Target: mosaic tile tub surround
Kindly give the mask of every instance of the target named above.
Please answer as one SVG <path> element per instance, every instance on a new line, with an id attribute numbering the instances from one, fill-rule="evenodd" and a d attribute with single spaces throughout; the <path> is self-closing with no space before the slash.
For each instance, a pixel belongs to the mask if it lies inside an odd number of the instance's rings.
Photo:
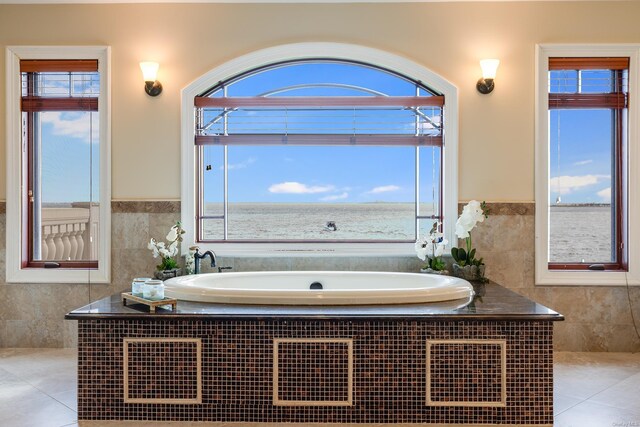
<path id="1" fill-rule="evenodd" d="M 309 319 L 220 319 L 163 317 L 159 315 L 131 319 L 86 317 L 79 319 L 78 411 L 80 420 L 148 420 L 246 422 L 496 424 L 553 425 L 552 337 L 554 320 L 444 319 Z"/>

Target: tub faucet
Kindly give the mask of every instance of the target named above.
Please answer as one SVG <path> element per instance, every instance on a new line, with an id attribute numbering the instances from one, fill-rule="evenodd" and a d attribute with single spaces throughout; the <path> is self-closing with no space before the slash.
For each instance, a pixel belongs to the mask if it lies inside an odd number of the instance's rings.
<path id="1" fill-rule="evenodd" d="M 196 249 L 196 251 L 194 255 L 194 273 L 199 275 L 200 271 L 200 261 L 206 257 L 210 257 L 211 261 L 211 266 L 212 268 L 216 267 L 216 256 L 214 252 L 209 250 L 201 254 L 200 253 L 198 249 Z"/>

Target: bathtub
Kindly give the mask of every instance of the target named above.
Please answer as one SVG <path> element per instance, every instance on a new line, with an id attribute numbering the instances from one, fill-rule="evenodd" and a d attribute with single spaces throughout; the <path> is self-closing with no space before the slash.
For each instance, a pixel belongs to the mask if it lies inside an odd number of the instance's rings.
<path id="1" fill-rule="evenodd" d="M 425 274 L 387 272 L 325 271 L 281 271 L 279 272 L 240 272 L 203 274 L 177 277 L 165 281 L 165 293 L 167 297 L 190 301 L 241 304 L 280 305 L 358 305 L 423 303 L 449 301 L 472 298 L 473 286 L 465 280 L 448 276 Z"/>

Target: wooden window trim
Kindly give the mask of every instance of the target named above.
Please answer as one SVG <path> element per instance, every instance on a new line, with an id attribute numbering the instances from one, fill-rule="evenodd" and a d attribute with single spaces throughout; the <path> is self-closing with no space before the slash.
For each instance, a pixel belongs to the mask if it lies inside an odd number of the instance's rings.
<path id="1" fill-rule="evenodd" d="M 276 134 L 239 134 L 235 135 L 217 135 L 195 136 L 195 146 L 214 145 L 280 145 L 284 144 L 295 145 L 321 145 L 325 146 L 334 145 L 384 146 L 425 146 L 442 147 L 443 136 L 384 135 L 357 135 L 353 136 L 336 134 L 292 134 L 288 135 Z"/>
<path id="2" fill-rule="evenodd" d="M 229 97 L 214 98 L 199 96 L 195 98 L 194 104 L 196 108 L 210 107 L 217 108 L 276 107 L 288 108 L 311 107 L 442 107 L 444 103 L 444 96 L 355 96 L 333 97 Z"/>
<path id="3" fill-rule="evenodd" d="M 616 189 L 615 198 L 612 202 L 616 215 L 615 239 L 616 247 L 616 262 L 569 263 L 553 262 L 548 262 L 548 269 L 559 271 L 565 270 L 582 271 L 592 270 L 594 265 L 602 266 L 605 271 L 628 271 L 628 184 L 625 178 L 628 167 L 626 158 L 628 138 L 624 131 L 624 115 L 628 106 L 628 93 L 624 92 L 622 73 L 629 68 L 629 58 L 549 58 L 549 71 L 556 70 L 584 70 L 589 69 L 610 70 L 615 72 L 616 87 L 614 92 L 603 94 L 549 93 L 548 109 L 582 109 L 595 108 L 610 109 L 615 115 L 615 133 L 613 143 L 615 147 L 615 174 L 612 178 L 612 186 Z"/>

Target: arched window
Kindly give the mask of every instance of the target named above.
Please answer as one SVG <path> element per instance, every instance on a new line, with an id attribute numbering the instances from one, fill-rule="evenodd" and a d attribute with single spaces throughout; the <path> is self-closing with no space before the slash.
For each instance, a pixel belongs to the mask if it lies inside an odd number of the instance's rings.
<path id="1" fill-rule="evenodd" d="M 444 221 L 444 118 L 445 94 L 402 72 L 370 63 L 344 58 L 308 57 L 274 62 L 231 75 L 199 91 L 191 99 L 193 111 L 191 147 L 194 168 L 192 176 L 194 241 L 200 244 L 230 245 L 237 244 L 283 244 L 293 249 L 307 243 L 333 248 L 348 245 L 367 245 L 412 244 L 418 236 L 428 232 L 436 221 Z"/>

